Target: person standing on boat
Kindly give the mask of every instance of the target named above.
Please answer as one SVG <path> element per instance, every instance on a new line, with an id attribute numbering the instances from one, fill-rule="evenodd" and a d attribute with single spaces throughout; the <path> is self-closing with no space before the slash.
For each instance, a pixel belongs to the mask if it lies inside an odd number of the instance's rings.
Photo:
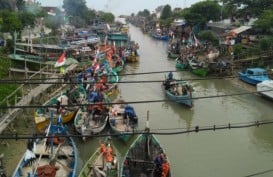
<path id="1" fill-rule="evenodd" d="M 161 177 L 162 171 L 163 156 L 163 154 L 161 151 L 156 157 L 154 161 L 155 167 L 155 172 L 154 170 L 155 176 L 153 177 Z"/>
<path id="2" fill-rule="evenodd" d="M 108 145 L 105 152 L 105 156 L 106 162 L 104 167 L 104 171 L 106 171 L 111 170 L 112 166 L 113 158 L 112 149 L 109 143 Z"/>
<path id="3" fill-rule="evenodd" d="M 170 166 L 166 158 L 166 156 L 163 160 L 162 167 L 162 172 L 161 177 L 167 177 L 169 172 Z"/>
<path id="4" fill-rule="evenodd" d="M 168 80 L 173 80 L 173 74 L 171 70 L 168 75 Z"/>

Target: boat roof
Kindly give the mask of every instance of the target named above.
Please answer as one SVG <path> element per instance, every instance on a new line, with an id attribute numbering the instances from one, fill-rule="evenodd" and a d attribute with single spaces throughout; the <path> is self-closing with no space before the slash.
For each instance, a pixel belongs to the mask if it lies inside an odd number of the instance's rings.
<path id="1" fill-rule="evenodd" d="M 263 81 L 257 84 L 258 85 L 263 85 L 268 87 L 273 88 L 273 80 L 267 80 Z"/>

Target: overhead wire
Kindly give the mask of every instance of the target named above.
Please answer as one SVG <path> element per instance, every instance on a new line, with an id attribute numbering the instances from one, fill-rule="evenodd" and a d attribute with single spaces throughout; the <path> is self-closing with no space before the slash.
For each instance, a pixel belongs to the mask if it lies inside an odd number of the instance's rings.
<path id="1" fill-rule="evenodd" d="M 127 101 L 124 103 L 109 102 L 105 103 L 82 103 L 72 104 L 62 105 L 60 106 L 64 108 L 67 107 L 83 106 L 96 105 L 104 105 L 123 104 L 138 104 L 149 103 L 168 102 L 172 102 L 171 100 L 167 99 L 159 99 L 157 100 L 151 100 L 133 101 Z M 265 92 L 269 92 L 273 91 L 273 89 L 269 89 L 271 90 L 257 91 L 253 91 L 236 93 L 228 94 L 221 94 L 206 96 L 201 96 L 189 98 L 181 98 L 181 100 L 194 100 L 207 99 L 224 97 L 239 96 L 243 95 L 256 94 Z M 11 105 L 7 106 L 3 105 L 0 105 L 0 109 L 25 108 L 55 108 L 58 106 L 56 105 Z"/>
<path id="2" fill-rule="evenodd" d="M 264 125 L 268 125 L 273 124 L 273 120 L 269 120 L 264 120 L 252 122 L 244 123 L 239 123 L 232 124 L 230 123 L 226 125 L 214 125 L 202 127 L 203 126 L 196 126 L 185 129 L 187 130 L 176 131 L 172 131 L 179 129 L 179 128 L 164 129 L 164 130 L 168 130 L 168 132 L 164 132 L 159 129 L 152 129 L 148 131 L 146 130 L 136 130 L 132 132 L 121 132 L 123 136 L 124 135 L 142 135 L 140 134 L 149 135 L 177 135 L 189 133 L 195 133 L 207 131 L 211 131 L 230 129 L 236 129 L 252 127 L 258 127 Z M 0 139 L 4 140 L 5 139 L 11 139 L 15 140 L 24 139 L 48 138 L 52 138 L 57 136 L 60 137 L 86 138 L 99 137 L 105 137 L 109 136 L 116 137 L 121 135 L 117 133 L 107 133 L 96 134 L 88 135 L 73 134 L 65 135 L 50 135 L 46 136 L 45 134 L 26 134 L 10 133 L 2 134 L 0 135 Z"/>

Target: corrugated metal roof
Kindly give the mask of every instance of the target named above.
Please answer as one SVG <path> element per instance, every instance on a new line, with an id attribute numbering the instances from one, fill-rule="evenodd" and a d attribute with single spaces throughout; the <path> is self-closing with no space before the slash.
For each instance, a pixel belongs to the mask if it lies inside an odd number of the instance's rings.
<path id="1" fill-rule="evenodd" d="M 242 33 L 243 32 L 249 29 L 251 29 L 251 27 L 249 26 L 242 26 L 238 28 L 236 28 L 230 31 L 236 34 Z"/>

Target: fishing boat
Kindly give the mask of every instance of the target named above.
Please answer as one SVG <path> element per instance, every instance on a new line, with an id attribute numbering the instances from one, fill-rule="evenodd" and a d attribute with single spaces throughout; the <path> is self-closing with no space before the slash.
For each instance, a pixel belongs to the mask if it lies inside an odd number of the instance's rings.
<path id="1" fill-rule="evenodd" d="M 80 104 L 86 98 L 86 94 L 85 89 L 81 86 L 76 86 L 76 87 L 63 93 L 60 93 L 55 96 L 44 103 L 42 108 L 37 108 L 34 113 L 34 119 L 36 126 L 37 130 L 40 132 L 44 132 L 45 128 L 49 125 L 51 114 L 52 110 L 53 112 L 53 122 L 56 121 L 60 113 L 62 116 L 62 121 L 63 123 L 67 123 L 74 119 L 75 116 L 79 107 L 77 104 Z M 75 104 L 77 106 L 71 107 L 67 107 L 68 104 L 72 104 L 71 105 Z"/>
<path id="2" fill-rule="evenodd" d="M 186 62 L 182 61 L 178 59 L 176 61 L 176 65 L 175 66 L 177 69 L 184 70 L 188 68 L 189 64 Z"/>
<path id="3" fill-rule="evenodd" d="M 270 79 L 266 70 L 262 68 L 248 68 L 242 71 L 238 72 L 238 76 L 240 80 L 244 81 L 246 83 L 253 85 L 255 85 L 261 82 L 266 80 L 270 80 Z"/>
<path id="4" fill-rule="evenodd" d="M 168 41 L 169 40 L 169 36 L 168 35 L 164 35 L 156 33 L 152 33 L 152 37 L 158 40 Z"/>
<path id="5" fill-rule="evenodd" d="M 46 176 L 53 177 L 57 176 L 62 177 L 76 177 L 77 159 L 77 149 L 75 143 L 71 137 L 69 137 L 69 134 L 66 128 L 61 124 L 54 125 L 50 123 L 45 133 L 46 137 L 41 139 L 37 138 L 32 139 L 28 140 L 27 149 L 15 170 L 12 177 L 23 177 L 21 176 L 30 177 L 42 177 Z"/>
<path id="6" fill-rule="evenodd" d="M 136 129 L 138 122 L 138 118 L 133 107 L 127 104 L 126 103 L 123 99 L 119 99 L 113 104 L 112 104 L 109 110 L 109 121 L 111 129 L 114 133 L 118 135 L 118 136 L 122 141 L 126 142 L 133 136 L 129 133 L 134 133 L 132 132 Z"/>
<path id="7" fill-rule="evenodd" d="M 191 72 L 196 75 L 199 76 L 204 77 L 208 75 L 209 71 L 208 67 L 206 66 L 205 62 L 200 62 L 194 59 L 192 59 L 188 61 L 189 67 Z"/>
<path id="8" fill-rule="evenodd" d="M 78 176 L 79 177 L 103 177 L 101 176 L 108 177 L 120 177 L 120 172 L 119 174 L 120 169 L 119 164 L 119 156 L 118 152 L 116 148 L 113 144 L 108 141 L 107 141 L 103 143 L 100 143 L 100 145 L 97 149 L 87 161 L 84 166 L 81 170 Z"/>
<path id="9" fill-rule="evenodd" d="M 171 177 L 170 163 L 163 148 L 162 148 L 158 139 L 152 134 L 147 133 L 143 134 L 140 134 L 131 145 L 126 153 L 121 166 L 121 171 L 122 177 L 139 177 L 143 176 L 148 177 Z"/>
<path id="10" fill-rule="evenodd" d="M 187 82 L 185 81 L 173 79 L 172 78 L 168 78 L 163 82 L 163 86 L 165 94 L 168 98 L 168 99 L 177 103 L 191 107 L 193 106 L 192 94 L 193 90 L 192 86 Z"/>
<path id="11" fill-rule="evenodd" d="M 266 80 L 264 81 L 263 81 L 257 84 L 256 87 L 258 92 L 263 96 L 264 96 L 273 100 L 273 80 Z"/>
<path id="12" fill-rule="evenodd" d="M 173 59 L 175 59 L 179 57 L 181 55 L 179 53 L 175 53 L 171 51 L 168 51 L 168 58 Z"/>
<path id="13" fill-rule="evenodd" d="M 87 139 L 86 138 L 86 136 L 91 135 L 97 134 L 103 131 L 105 128 L 108 122 L 109 115 L 108 114 L 108 110 L 106 107 L 106 105 L 98 104 L 90 104 L 86 107 L 83 107 L 78 110 L 74 120 L 74 126 L 76 130 L 79 134 L 83 135 L 83 140 Z"/>
<path id="14" fill-rule="evenodd" d="M 130 49 L 127 50 L 126 49 L 124 53 L 125 57 L 125 61 L 131 63 L 138 62 L 139 60 L 139 56 L 137 52 L 138 51 L 133 51 Z"/>

